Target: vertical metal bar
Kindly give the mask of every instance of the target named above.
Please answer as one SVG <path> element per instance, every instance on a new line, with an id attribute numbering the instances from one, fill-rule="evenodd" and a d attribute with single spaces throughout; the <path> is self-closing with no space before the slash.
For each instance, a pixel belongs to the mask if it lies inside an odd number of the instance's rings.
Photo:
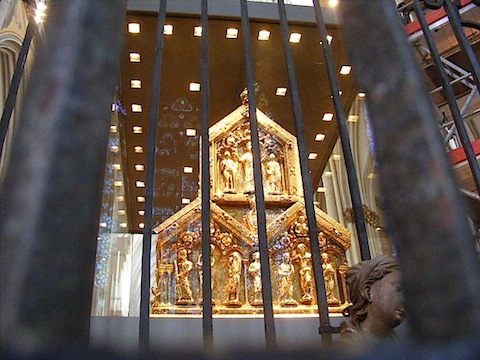
<path id="1" fill-rule="evenodd" d="M 256 101 L 254 83 L 253 53 L 252 52 L 248 9 L 246 0 L 240 0 L 241 8 L 241 16 L 246 66 L 249 115 L 251 132 L 254 178 L 257 218 L 257 222 L 261 268 L 262 292 L 264 311 L 264 319 L 266 342 L 267 349 L 274 349 L 276 346 L 276 341 L 275 326 L 273 314 L 273 305 L 271 279 L 268 249 L 268 243 L 266 227 L 265 206 L 265 201 L 262 174 L 260 146 L 256 113 Z"/>
<path id="2" fill-rule="evenodd" d="M 323 343 L 328 346 L 331 342 L 331 328 L 326 295 L 325 284 L 322 267 L 321 252 L 318 240 L 318 232 L 315 213 L 313 194 L 313 188 L 308 163 L 306 142 L 303 118 L 301 109 L 298 85 L 295 72 L 295 67 L 291 49 L 288 42 L 289 34 L 288 23 L 284 0 L 278 0 L 278 6 L 283 45 L 289 82 L 291 100 L 292 104 L 300 161 L 301 174 L 305 204 L 306 213 L 309 229 L 310 242 L 312 253 L 312 260 L 315 279 L 316 293 L 320 328 L 319 328 Z"/>
<path id="3" fill-rule="evenodd" d="M 379 169 L 379 179 L 387 224 L 391 238 L 397 249 L 402 268 L 406 307 L 412 337 L 420 343 L 475 339 L 480 319 L 480 309 L 477 302 L 480 297 L 480 265 L 467 219 L 465 205 L 457 185 L 438 130 L 434 110 L 419 67 L 412 52 L 393 2 L 381 0 L 358 0 L 344 3 L 340 9 L 343 26 L 342 30 L 357 81 L 366 92 Z"/>
<path id="4" fill-rule="evenodd" d="M 15 155 L 0 187 L 0 338 L 3 345 L 19 351 L 35 351 L 41 348 L 53 347 L 74 348 L 88 345 L 96 247 L 111 116 L 111 105 L 118 76 L 126 2 L 122 0 L 87 1 L 70 1 L 50 2 L 48 20 L 45 30 L 46 44 L 38 46 L 27 93 L 22 103 L 21 121 L 12 141 L 12 151 Z"/>
<path id="5" fill-rule="evenodd" d="M 430 31 L 422 9 L 419 0 L 414 0 L 414 8 L 421 26 L 425 39 L 429 48 L 434 63 L 440 75 L 443 87 L 444 93 L 447 99 L 448 104 L 453 117 L 454 122 L 469 164 L 476 187 L 478 193 L 480 193 L 480 167 L 476 158 L 474 150 L 467 133 L 463 119 L 459 109 L 453 89 L 440 57 L 439 53 L 432 35 Z"/>
<path id="6" fill-rule="evenodd" d="M 340 95 L 340 91 L 333 61 L 333 57 L 330 46 L 327 40 L 327 32 L 319 0 L 314 0 L 314 8 L 317 25 L 321 37 L 325 60 L 332 93 L 341 143 L 346 167 L 351 199 L 355 218 L 355 224 L 360 247 L 361 259 L 366 260 L 371 258 L 370 249 L 366 230 L 366 226 L 358 182 L 350 143 L 348 130 L 345 113 Z"/>
<path id="7" fill-rule="evenodd" d="M 202 284 L 203 316 L 202 320 L 203 328 L 203 344 L 205 353 L 211 353 L 213 349 L 212 290 L 211 262 L 210 233 L 210 165 L 209 142 L 209 121 L 210 113 L 209 94 L 210 90 L 209 81 L 209 35 L 208 12 L 208 0 L 202 0 L 201 7 L 202 45 L 202 57 L 201 61 L 202 81 L 201 85 L 202 95 L 201 145 L 202 156 L 201 157 L 201 186 L 202 230 L 202 246 L 203 280 Z"/>
<path id="8" fill-rule="evenodd" d="M 462 50 L 468 58 L 471 65 L 472 73 L 477 87 L 480 92 L 480 66 L 479 61 L 475 54 L 475 53 L 464 32 L 459 13 L 458 8 L 449 0 L 444 0 L 444 7 L 449 18 L 451 27 L 454 32 L 460 46 Z"/>
<path id="9" fill-rule="evenodd" d="M 146 186 L 145 219 L 145 225 L 143 235 L 142 268 L 141 285 L 140 310 L 139 329 L 139 351 L 143 354 L 148 354 L 149 350 L 150 333 L 149 329 L 150 307 L 150 283 L 151 249 L 153 210 L 154 177 L 155 173 L 155 158 L 160 91 L 161 89 L 161 76 L 163 55 L 164 41 L 163 31 L 165 23 L 167 0 L 160 0 L 157 24 L 156 41 L 156 48 L 154 68 L 154 73 L 152 83 L 151 103 L 148 130 L 147 159 Z"/>
<path id="10" fill-rule="evenodd" d="M 11 117 L 14 109 L 20 84 L 23 74 L 31 42 L 36 31 L 36 25 L 34 20 L 30 19 L 27 27 L 26 32 L 18 58 L 16 64 L 14 72 L 4 108 L 0 122 L 0 157 L 2 155 L 6 136 L 10 122 Z"/>

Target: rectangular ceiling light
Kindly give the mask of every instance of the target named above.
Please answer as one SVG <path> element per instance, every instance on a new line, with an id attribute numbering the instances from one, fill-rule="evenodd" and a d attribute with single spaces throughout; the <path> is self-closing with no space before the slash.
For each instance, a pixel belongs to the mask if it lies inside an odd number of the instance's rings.
<path id="1" fill-rule="evenodd" d="M 117 196 L 117 200 L 120 202 L 123 202 L 124 200 L 124 196 Z"/>
<path id="2" fill-rule="evenodd" d="M 239 30 L 236 28 L 228 28 L 226 31 L 226 38 L 229 39 L 234 39 L 238 37 Z"/>
<path id="3" fill-rule="evenodd" d="M 196 129 L 187 128 L 185 132 L 186 136 L 192 137 L 196 136 L 197 131 L 196 130 Z"/>
<path id="4" fill-rule="evenodd" d="M 121 165 L 119 163 L 115 163 L 113 164 L 112 165 L 112 169 L 117 170 L 121 170 Z"/>
<path id="5" fill-rule="evenodd" d="M 139 223 L 138 227 L 139 225 L 139 228 L 143 229 L 145 226 L 145 224 L 143 223 Z"/>
<path id="6" fill-rule="evenodd" d="M 100 222 L 102 223 L 99 223 L 99 227 L 106 228 L 107 226 L 108 225 L 104 222 Z"/>
<path id="7" fill-rule="evenodd" d="M 145 197 L 143 196 L 137 196 L 137 201 L 141 203 L 145 202 Z"/>
<path id="8" fill-rule="evenodd" d="M 329 35 L 326 36 L 328 44 L 331 44 L 333 40 L 333 36 Z"/>
<path id="9" fill-rule="evenodd" d="M 123 184 L 123 182 L 118 180 L 116 181 L 114 181 L 114 186 L 117 187 L 121 187 Z"/>
<path id="10" fill-rule="evenodd" d="M 135 170 L 138 171 L 144 171 L 144 165 L 142 164 L 135 164 Z"/>
<path id="11" fill-rule="evenodd" d="M 134 34 L 140 33 L 140 24 L 138 23 L 129 23 L 128 26 L 128 32 Z"/>
<path id="12" fill-rule="evenodd" d="M 199 37 L 203 36 L 202 35 L 202 28 L 201 26 L 198 26 L 194 27 L 194 36 Z"/>
<path id="13" fill-rule="evenodd" d="M 185 204 L 183 205 L 188 204 L 192 201 L 190 199 L 186 198 L 182 198 L 182 204 Z"/>
<path id="14" fill-rule="evenodd" d="M 136 187 L 140 188 L 144 188 L 145 186 L 145 182 L 141 181 L 136 181 Z"/>
<path id="15" fill-rule="evenodd" d="M 135 153 L 143 153 L 143 147 L 141 146 L 135 146 L 134 149 Z"/>
<path id="16" fill-rule="evenodd" d="M 117 126 L 115 125 L 111 125 L 110 128 L 110 132 L 112 133 L 116 133 L 117 131 Z"/>
<path id="17" fill-rule="evenodd" d="M 322 118 L 323 121 L 331 121 L 333 119 L 334 115 L 333 113 L 325 113 Z"/>
<path id="18" fill-rule="evenodd" d="M 140 113 L 144 110 L 142 110 L 142 105 L 140 104 L 132 104 L 131 106 L 132 112 L 136 113 Z"/>
<path id="19" fill-rule="evenodd" d="M 164 35 L 172 35 L 173 33 L 173 25 L 169 24 L 165 24 L 164 27 Z"/>
<path id="20" fill-rule="evenodd" d="M 345 65 L 341 67 L 340 72 L 341 75 L 346 75 L 350 74 L 351 70 L 351 66 L 347 65 Z"/>
<path id="21" fill-rule="evenodd" d="M 318 154 L 313 152 L 308 154 L 308 158 L 309 160 L 313 160 L 317 159 L 318 155 Z"/>
<path id="22" fill-rule="evenodd" d="M 138 210 L 138 214 L 141 216 L 144 216 L 145 214 L 145 210 Z"/>
<path id="23" fill-rule="evenodd" d="M 132 79 L 131 82 L 131 88 L 134 89 L 140 89 L 142 86 L 141 80 L 136 79 Z"/>
<path id="24" fill-rule="evenodd" d="M 359 92 L 358 95 L 359 98 L 365 98 L 365 95 L 367 95 L 363 92 Z"/>
<path id="25" fill-rule="evenodd" d="M 292 43 L 298 43 L 302 40 L 301 39 L 302 34 L 300 33 L 291 33 L 289 38 L 289 42 Z"/>
<path id="26" fill-rule="evenodd" d="M 119 151 L 119 149 L 118 145 L 112 145 L 110 148 L 111 151 L 115 153 Z"/>
<path id="27" fill-rule="evenodd" d="M 143 128 L 140 126 L 133 126 L 133 133 L 136 134 L 142 134 L 143 132 Z"/>
<path id="28" fill-rule="evenodd" d="M 269 40 L 270 35 L 270 31 L 266 30 L 260 30 L 258 34 L 258 40 L 265 41 Z"/>
<path id="29" fill-rule="evenodd" d="M 200 90 L 200 83 L 195 83 L 193 82 L 189 84 L 189 90 L 192 92 L 199 92 Z"/>
<path id="30" fill-rule="evenodd" d="M 129 53 L 129 56 L 130 62 L 141 62 L 141 60 L 140 53 L 135 53 L 131 52 L 133 53 Z"/>
<path id="31" fill-rule="evenodd" d="M 285 96 L 287 92 L 287 88 L 283 87 L 280 87 L 276 89 L 276 95 L 279 96 Z"/>
<path id="32" fill-rule="evenodd" d="M 188 166 L 184 166 L 183 171 L 185 173 L 193 173 L 193 167 Z"/>
<path id="33" fill-rule="evenodd" d="M 317 187 L 317 192 L 322 193 L 322 192 L 326 192 L 326 187 L 320 186 L 321 187 Z"/>
<path id="34" fill-rule="evenodd" d="M 123 209 L 119 209 L 121 210 L 118 210 L 118 214 L 121 215 L 125 215 L 126 213 L 127 212 Z"/>
<path id="35" fill-rule="evenodd" d="M 325 139 L 326 135 L 322 133 L 318 133 L 317 135 L 316 133 L 315 140 L 316 141 L 323 141 Z"/>
<path id="36" fill-rule="evenodd" d="M 125 222 L 121 223 L 118 225 L 122 228 L 127 228 L 127 223 L 123 223 Z"/>

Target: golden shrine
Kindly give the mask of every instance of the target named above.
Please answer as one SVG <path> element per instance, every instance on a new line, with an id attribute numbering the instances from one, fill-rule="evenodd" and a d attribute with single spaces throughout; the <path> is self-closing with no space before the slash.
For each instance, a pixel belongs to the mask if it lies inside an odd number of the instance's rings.
<path id="1" fill-rule="evenodd" d="M 211 180 L 211 204 L 212 294 L 214 314 L 257 314 L 263 312 L 261 290 L 261 282 L 253 176 L 253 170 L 248 106 L 244 104 L 209 129 Z M 315 289 L 310 244 L 304 206 L 300 166 L 296 138 L 257 109 L 265 199 L 266 215 L 274 309 L 274 313 L 303 314 L 317 313 Z M 153 298 L 150 309 L 153 314 L 200 314 L 202 310 L 202 273 L 201 200 L 200 196 L 154 229 L 158 236 L 156 247 L 156 286 L 152 288 Z M 315 210 L 329 312 L 340 312 L 348 302 L 344 274 L 348 266 L 345 254 L 350 245 L 351 232 L 318 208 Z"/>

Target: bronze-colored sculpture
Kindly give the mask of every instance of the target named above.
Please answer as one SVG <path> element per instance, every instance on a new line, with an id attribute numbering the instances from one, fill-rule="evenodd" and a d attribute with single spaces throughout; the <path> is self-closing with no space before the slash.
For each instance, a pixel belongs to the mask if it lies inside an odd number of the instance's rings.
<path id="1" fill-rule="evenodd" d="M 341 343 L 349 346 L 350 351 L 359 352 L 371 345 L 383 340 L 396 339 L 393 329 L 403 321 L 405 315 L 403 301 L 403 294 L 401 288 L 399 266 L 394 258 L 385 256 L 378 256 L 370 260 L 364 261 L 348 269 L 346 275 L 352 305 L 345 309 L 344 313 L 350 317 L 350 321 L 342 323 Z"/>
<path id="2" fill-rule="evenodd" d="M 261 269 L 260 260 L 260 253 L 256 251 L 253 255 L 253 260 L 248 269 L 249 274 L 252 279 L 253 289 L 253 299 L 251 302 L 251 306 L 263 306 L 262 295 Z"/>
<path id="3" fill-rule="evenodd" d="M 289 252 L 285 252 L 282 257 L 282 263 L 279 265 L 277 273 L 279 282 L 280 304 L 283 307 L 293 307 L 298 306 L 298 302 L 293 299 L 293 285 L 294 267 L 291 261 Z"/>
<path id="4" fill-rule="evenodd" d="M 176 304 L 181 305 L 189 305 L 194 303 L 192 292 L 189 279 L 189 274 L 192 269 L 193 265 L 191 261 L 187 257 L 187 250 L 184 248 L 180 248 L 177 253 L 177 258 L 174 262 L 175 271 L 176 279 Z"/>
<path id="5" fill-rule="evenodd" d="M 254 191 L 253 163 L 252 145 L 251 141 L 247 141 L 245 148 L 245 152 L 241 155 L 239 160 L 243 167 L 243 171 L 244 179 L 243 177 L 244 185 L 244 193 L 253 193 Z"/>

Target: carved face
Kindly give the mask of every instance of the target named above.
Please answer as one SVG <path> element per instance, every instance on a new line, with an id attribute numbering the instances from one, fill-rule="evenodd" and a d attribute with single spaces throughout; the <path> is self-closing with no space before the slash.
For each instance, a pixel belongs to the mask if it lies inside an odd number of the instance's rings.
<path id="1" fill-rule="evenodd" d="M 370 291 L 370 302 L 368 306 L 368 317 L 372 316 L 377 317 L 383 321 L 388 327 L 392 329 L 400 324 L 403 320 L 405 316 L 403 300 L 403 294 L 400 279 L 400 271 L 394 271 L 387 274 L 380 280 L 372 284 Z"/>

